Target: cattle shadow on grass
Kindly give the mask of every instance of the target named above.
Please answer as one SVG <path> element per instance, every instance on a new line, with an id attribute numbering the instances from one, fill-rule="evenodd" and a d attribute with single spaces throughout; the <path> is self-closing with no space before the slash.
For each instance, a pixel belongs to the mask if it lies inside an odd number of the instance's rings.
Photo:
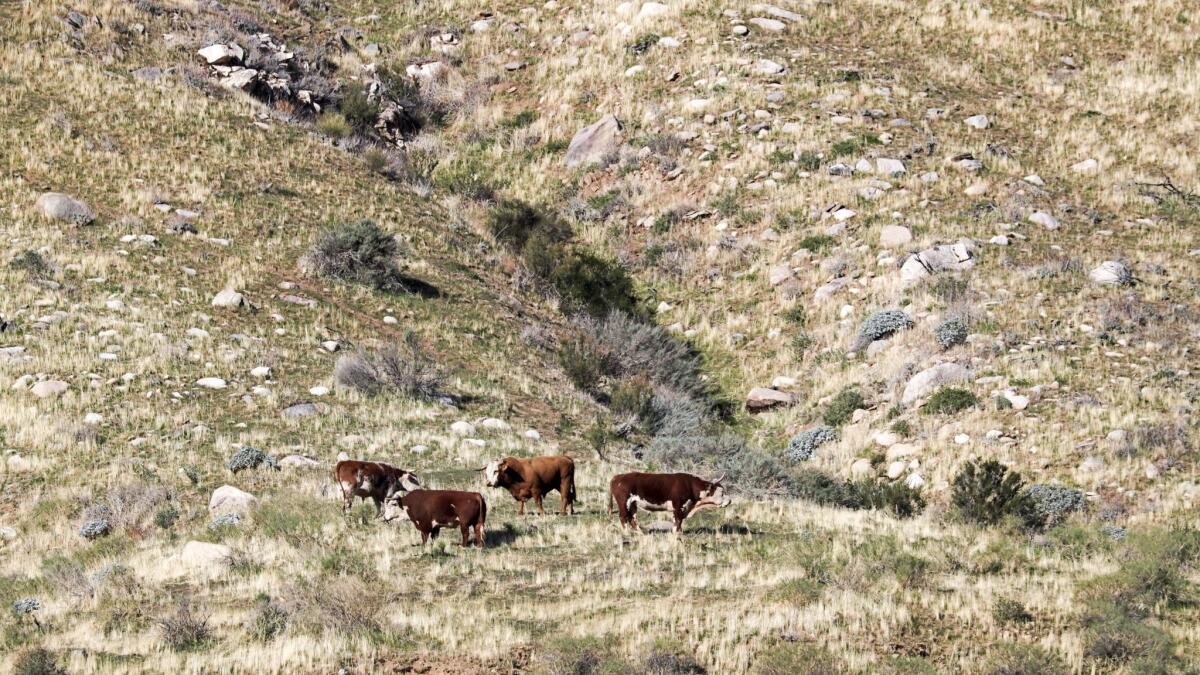
<path id="1" fill-rule="evenodd" d="M 714 534 L 746 536 L 763 534 L 764 532 L 745 523 L 739 522 L 726 522 L 715 526 L 707 525 L 690 528 L 684 527 L 685 533 L 704 534 L 716 535 Z"/>
<path id="2" fill-rule="evenodd" d="M 485 530 L 484 534 L 485 546 L 492 547 L 510 545 L 529 532 L 525 528 L 516 526 L 511 523 L 504 523 L 503 527 L 499 529 L 491 529 Z"/>

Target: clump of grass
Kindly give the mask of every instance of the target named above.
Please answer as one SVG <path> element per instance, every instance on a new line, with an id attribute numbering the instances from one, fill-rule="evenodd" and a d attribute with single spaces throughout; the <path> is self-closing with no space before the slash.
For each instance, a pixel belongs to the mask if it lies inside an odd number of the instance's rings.
<path id="1" fill-rule="evenodd" d="M 1032 615 L 1028 612 L 1024 604 L 1015 599 L 1009 598 L 1000 598 L 996 602 L 992 610 L 992 616 L 997 623 L 1004 624 L 1020 624 L 1027 623 L 1033 619 Z"/>
<path id="2" fill-rule="evenodd" d="M 371 100 L 365 87 L 361 82 L 352 81 L 347 84 L 340 101 L 339 110 L 345 121 L 355 132 L 362 134 L 370 132 L 373 128 L 382 110 L 379 103 Z"/>
<path id="3" fill-rule="evenodd" d="M 335 111 L 327 111 L 320 116 L 317 120 L 316 125 L 317 130 L 325 135 L 335 139 L 339 139 L 347 137 L 354 131 L 344 115 Z"/>
<path id="4" fill-rule="evenodd" d="M 841 675 L 849 670 L 846 663 L 842 659 L 826 649 L 815 645 L 796 643 L 782 643 L 773 647 L 768 648 L 761 652 L 752 663 L 751 672 L 755 675 L 794 675 L 801 672 L 807 675 Z"/>
<path id="5" fill-rule="evenodd" d="M 249 631 L 254 640 L 261 642 L 270 642 L 286 630 L 291 620 L 291 612 L 282 605 L 267 598 L 262 598 L 254 613 Z"/>
<path id="6" fill-rule="evenodd" d="M 180 652 L 189 652 L 202 650 L 213 642 L 214 636 L 208 622 L 208 617 L 198 615 L 193 610 L 190 602 L 185 600 L 178 604 L 174 613 L 157 621 L 164 642 L 171 651 Z"/>
<path id="7" fill-rule="evenodd" d="M 39 253 L 30 249 L 26 249 L 17 254 L 9 263 L 10 269 L 25 273 L 30 279 L 38 279 L 51 276 L 53 272 L 53 266 Z"/>
<path id="8" fill-rule="evenodd" d="M 933 394 L 922 409 L 922 413 L 926 415 L 947 414 L 955 414 L 978 404 L 978 398 L 969 390 L 953 387 L 943 387 Z"/>
<path id="9" fill-rule="evenodd" d="M 797 244 L 797 248 L 809 251 L 813 253 L 821 253 L 833 247 L 837 240 L 831 236 L 820 234 L 822 235 L 809 235 L 805 237 Z"/>
<path id="10" fill-rule="evenodd" d="M 390 345 L 375 350 L 361 349 L 354 353 L 344 355 L 335 363 L 334 378 L 338 386 L 358 391 L 368 396 L 374 396 L 389 392 L 416 399 L 429 400 L 440 398 L 444 381 L 435 363 L 424 355 L 415 337 L 410 335 L 404 346 Z"/>
<path id="11" fill-rule="evenodd" d="M 58 664 L 57 658 L 53 652 L 40 647 L 25 650 L 17 656 L 13 663 L 13 675 L 65 675 L 67 671 Z"/>
<path id="12" fill-rule="evenodd" d="M 1023 644 L 1003 645 L 988 658 L 980 672 L 984 675 L 1055 675 L 1069 671 L 1064 661 L 1057 655 L 1037 645 Z"/>
<path id="13" fill-rule="evenodd" d="M 301 268 L 309 274 L 367 285 L 380 290 L 396 289 L 402 287 L 399 270 L 396 262 L 399 246 L 396 239 L 372 220 L 361 220 L 332 228 L 323 233 L 301 261 Z"/>

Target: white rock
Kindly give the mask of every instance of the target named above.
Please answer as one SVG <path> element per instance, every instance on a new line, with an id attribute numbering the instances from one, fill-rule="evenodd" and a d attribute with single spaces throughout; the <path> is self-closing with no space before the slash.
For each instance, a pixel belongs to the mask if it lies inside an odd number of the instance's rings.
<path id="1" fill-rule="evenodd" d="M 241 69 L 232 73 L 228 76 L 220 80 L 220 84 L 226 88 L 238 90 L 247 90 L 258 78 L 259 72 L 254 69 Z"/>
<path id="2" fill-rule="evenodd" d="M 302 455 L 292 454 L 294 455 L 289 455 L 278 461 L 281 466 L 308 467 L 315 467 L 320 466 L 319 462 L 311 458 Z"/>
<path id="3" fill-rule="evenodd" d="M 17 535 L 17 531 L 11 527 L 5 526 L 0 528 L 0 540 L 9 541 L 16 539 Z"/>
<path id="4" fill-rule="evenodd" d="M 960 445 L 964 445 L 970 443 L 970 436 L 964 433 L 958 433 L 953 439 L 956 444 Z"/>
<path id="5" fill-rule="evenodd" d="M 783 73 L 787 68 L 783 65 L 769 59 L 760 59 L 756 67 L 756 71 L 760 74 L 769 75 L 775 75 Z"/>
<path id="6" fill-rule="evenodd" d="M 1004 396 L 1012 405 L 1012 409 L 1019 411 L 1025 410 L 1028 406 L 1030 402 L 1029 397 L 1010 392 L 1006 392 Z"/>
<path id="7" fill-rule="evenodd" d="M 864 458 L 860 458 L 853 462 L 850 468 L 850 474 L 853 478 L 857 479 L 870 478 L 874 473 L 874 469 L 869 459 Z"/>
<path id="8" fill-rule="evenodd" d="M 615 116 L 609 114 L 592 124 L 581 129 L 573 136 L 564 158 L 564 165 L 570 168 L 585 166 L 601 162 L 618 151 L 621 145 L 623 136 L 623 126 Z"/>
<path id="9" fill-rule="evenodd" d="M 1040 211 L 1035 211 L 1028 216 L 1029 222 L 1042 226 L 1048 230 L 1057 230 L 1060 224 L 1057 218 L 1047 213 Z"/>
<path id="10" fill-rule="evenodd" d="M 232 549 L 227 545 L 196 541 L 189 541 L 184 546 L 179 555 L 179 561 L 184 567 L 195 571 L 220 572 L 230 568 L 232 560 Z"/>
<path id="11" fill-rule="evenodd" d="M 100 413 L 90 412 L 84 416 L 84 423 L 90 425 L 97 425 L 103 422 L 103 417 Z"/>
<path id="12" fill-rule="evenodd" d="M 252 369 L 250 373 L 254 378 L 263 379 L 269 377 L 271 373 L 271 368 L 266 366 L 259 366 Z"/>
<path id="13" fill-rule="evenodd" d="M 197 386 L 209 389 L 223 389 L 227 387 L 227 383 L 224 379 L 216 377 L 206 377 L 200 379 L 195 382 Z"/>
<path id="14" fill-rule="evenodd" d="M 497 430 L 511 430 L 511 425 L 505 421 L 495 418 L 486 418 L 480 422 L 480 426 L 486 429 Z"/>
<path id="15" fill-rule="evenodd" d="M 999 246 L 1008 246 L 1010 242 L 1008 237 L 1005 235 L 997 235 L 992 237 L 989 241 L 989 243 Z"/>
<path id="16" fill-rule="evenodd" d="M 884 248 L 899 248 L 911 242 L 913 238 L 911 231 L 908 227 L 893 224 L 884 226 L 880 231 L 879 240 L 880 246 Z"/>
<path id="17" fill-rule="evenodd" d="M 876 172 L 882 175 L 891 176 L 900 175 L 906 173 L 906 168 L 904 164 L 901 160 L 890 158 L 878 158 L 875 163 Z"/>
<path id="18" fill-rule="evenodd" d="M 193 327 L 188 329 L 185 334 L 190 337 L 197 338 L 205 338 L 209 337 L 209 332 L 203 329 L 197 327 Z"/>
<path id="19" fill-rule="evenodd" d="M 888 461 L 894 461 L 907 458 L 920 454 L 920 449 L 917 445 L 904 443 L 896 443 L 887 448 L 885 455 Z"/>
<path id="20" fill-rule="evenodd" d="M 911 285 L 930 275 L 947 271 L 963 271 L 974 267 L 974 256 L 969 247 L 963 243 L 949 245 L 940 245 L 922 251 L 907 258 L 899 271 L 902 283 L 906 285 Z"/>
<path id="21" fill-rule="evenodd" d="M 784 22 L 774 19 L 759 17 L 754 17 L 749 20 L 749 23 L 762 29 L 771 32 L 780 32 L 785 30 L 787 26 Z"/>
<path id="22" fill-rule="evenodd" d="M 198 50 L 198 54 L 205 59 L 209 65 L 233 65 L 240 64 L 244 58 L 244 50 L 239 46 L 235 44 L 226 45 L 224 44 L 214 44 Z"/>
<path id="23" fill-rule="evenodd" d="M 990 125 L 990 121 L 986 115 L 979 114 L 969 117 L 964 120 L 964 123 L 971 128 L 979 130 L 987 129 Z"/>
<path id="24" fill-rule="evenodd" d="M 330 389 L 325 386 L 318 385 L 313 387 L 308 390 L 311 395 L 320 397 L 328 395 L 330 393 Z"/>
<path id="25" fill-rule="evenodd" d="M 1035 174 L 1030 175 L 1026 176 L 1022 179 L 1026 182 L 1036 186 L 1043 187 L 1045 184 L 1043 180 L 1039 175 Z"/>
<path id="26" fill-rule="evenodd" d="M 755 387 L 747 394 L 746 401 L 746 407 L 749 412 L 758 412 L 768 410 L 780 406 L 784 406 L 791 405 L 794 401 L 794 397 L 790 394 L 773 389 L 762 387 Z"/>
<path id="27" fill-rule="evenodd" d="M 784 376 L 778 376 L 772 379 L 771 387 L 777 389 L 788 389 L 796 386 L 797 382 L 795 378 Z"/>
<path id="28" fill-rule="evenodd" d="M 212 492 L 208 508 L 211 512 L 220 511 L 246 511 L 258 505 L 258 499 L 249 493 L 230 485 L 223 485 Z"/>
<path id="29" fill-rule="evenodd" d="M 793 271 L 787 264 L 780 264 L 772 267 L 769 272 L 769 283 L 773 286 L 777 286 L 793 278 Z"/>
<path id="30" fill-rule="evenodd" d="M 463 421 L 456 421 L 450 425 L 450 431 L 458 435 L 465 436 L 473 434 L 475 431 L 475 426 L 469 422 Z"/>
<path id="31" fill-rule="evenodd" d="M 901 439 L 900 435 L 891 431 L 879 431 L 874 434 L 873 439 L 876 444 L 882 447 L 887 448 L 899 443 Z"/>
<path id="32" fill-rule="evenodd" d="M 907 469 L 908 463 L 903 461 L 894 461 L 889 464 L 886 470 L 886 476 L 890 479 L 894 480 L 900 477 L 904 472 Z"/>
<path id="33" fill-rule="evenodd" d="M 911 489 L 918 489 L 924 486 L 926 481 L 919 473 L 911 473 L 905 481 L 905 485 Z"/>
<path id="34" fill-rule="evenodd" d="M 637 16 L 639 20 L 651 19 L 665 14 L 669 12 L 669 7 L 665 4 L 654 2 L 648 2 L 643 4 Z"/>
<path id="35" fill-rule="evenodd" d="M 1103 262 L 1089 272 L 1089 279 L 1095 283 L 1103 285 L 1124 285 L 1132 282 L 1132 273 L 1126 265 L 1118 261 L 1110 261 Z"/>
<path id="36" fill-rule="evenodd" d="M 931 367 L 914 375 L 907 384 L 902 395 L 902 403 L 908 404 L 933 392 L 942 387 L 968 382 L 970 378 L 969 372 L 961 365 L 954 363 L 943 363 Z"/>
<path id="37" fill-rule="evenodd" d="M 1088 158 L 1071 166 L 1070 168 L 1077 173 L 1091 173 L 1097 171 L 1099 167 L 1099 164 L 1097 160 L 1093 158 Z"/>
<path id="38" fill-rule="evenodd" d="M 1106 440 L 1111 443 L 1117 444 L 1122 443 L 1127 439 L 1127 431 L 1123 429 L 1115 429 L 1106 434 Z"/>
<path id="39" fill-rule="evenodd" d="M 656 313 L 661 314 L 669 312 L 675 307 L 665 301 L 659 303 L 656 309 Z"/>
<path id="40" fill-rule="evenodd" d="M 44 216 L 51 219 L 62 221 L 77 225 L 87 225 L 95 219 L 95 214 L 84 202 L 62 193 L 49 192 L 40 195 L 35 204 Z"/>
<path id="41" fill-rule="evenodd" d="M 433 61 L 422 64 L 411 64 L 406 67 L 406 74 L 415 80 L 419 80 L 430 83 L 438 79 L 449 71 L 445 63 L 441 61 Z"/>
<path id="42" fill-rule="evenodd" d="M 625 73 L 624 73 L 626 77 L 633 77 L 645 71 L 646 67 L 642 64 L 636 64 L 626 69 Z"/>
<path id="43" fill-rule="evenodd" d="M 541 437 L 541 433 L 534 429 L 528 429 L 523 434 L 525 438 L 532 440 L 539 440 Z"/>
<path id="44" fill-rule="evenodd" d="M 69 387 L 68 383 L 60 380 L 46 380 L 34 384 L 29 392 L 38 398 L 43 398 L 56 397 L 66 392 Z"/>
<path id="45" fill-rule="evenodd" d="M 245 306 L 246 302 L 244 296 L 235 290 L 231 289 L 224 289 L 214 296 L 211 302 L 213 307 L 234 308 Z"/>

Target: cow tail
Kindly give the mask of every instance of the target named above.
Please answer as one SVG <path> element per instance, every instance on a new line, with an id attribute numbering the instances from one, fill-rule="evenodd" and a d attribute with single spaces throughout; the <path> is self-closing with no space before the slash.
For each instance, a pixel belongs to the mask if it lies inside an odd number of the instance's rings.
<path id="1" fill-rule="evenodd" d="M 486 527 L 486 521 L 487 507 L 486 500 L 479 494 L 480 510 L 480 518 L 479 522 L 481 527 Z"/>

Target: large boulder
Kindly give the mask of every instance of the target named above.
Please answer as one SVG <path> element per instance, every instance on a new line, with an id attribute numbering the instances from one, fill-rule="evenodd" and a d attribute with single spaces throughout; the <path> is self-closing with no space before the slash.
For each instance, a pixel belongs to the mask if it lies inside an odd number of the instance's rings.
<path id="1" fill-rule="evenodd" d="M 903 404 L 909 404 L 932 393 L 941 387 L 964 383 L 970 379 L 970 375 L 966 368 L 956 363 L 942 363 L 922 371 L 913 376 L 905 387 L 902 398 Z"/>
<path id="2" fill-rule="evenodd" d="M 911 230 L 907 227 L 893 224 L 884 226 L 881 230 L 879 237 L 879 243 L 882 248 L 899 248 L 911 242 L 913 238 Z"/>
<path id="3" fill-rule="evenodd" d="M 619 149 L 622 141 L 622 124 L 611 114 L 605 116 L 595 123 L 583 128 L 575 134 L 567 150 L 564 162 L 568 168 L 572 168 L 600 163 Z"/>
<path id="4" fill-rule="evenodd" d="M 792 394 L 765 387 L 755 387 L 747 395 L 745 404 L 747 411 L 754 413 L 766 411 L 778 407 L 791 405 L 795 402 Z"/>
<path id="5" fill-rule="evenodd" d="M 947 271 L 963 271 L 971 268 L 975 265 L 974 255 L 969 245 L 965 241 L 949 245 L 938 245 L 919 252 L 906 259 L 900 270 L 901 281 L 907 286 L 918 282 L 923 278 Z"/>
<path id="6" fill-rule="evenodd" d="M 209 504 L 209 510 L 213 512 L 222 511 L 236 511 L 243 512 L 254 508 L 258 503 L 258 499 L 249 493 L 230 485 L 223 485 L 212 493 Z"/>
<path id="7" fill-rule="evenodd" d="M 1128 266 L 1121 262 L 1112 260 L 1103 262 L 1089 272 L 1089 278 L 1092 282 L 1103 285 L 1126 285 L 1133 282 L 1133 275 Z"/>
<path id="8" fill-rule="evenodd" d="M 43 194 L 37 199 L 36 206 L 43 215 L 49 218 L 78 225 L 87 225 L 95 219 L 95 214 L 84 202 L 62 193 L 49 192 Z"/>
<path id="9" fill-rule="evenodd" d="M 201 56 L 209 65 L 218 66 L 228 66 L 241 64 L 245 54 L 244 50 L 236 44 L 213 44 L 198 50 L 197 54 Z"/>

